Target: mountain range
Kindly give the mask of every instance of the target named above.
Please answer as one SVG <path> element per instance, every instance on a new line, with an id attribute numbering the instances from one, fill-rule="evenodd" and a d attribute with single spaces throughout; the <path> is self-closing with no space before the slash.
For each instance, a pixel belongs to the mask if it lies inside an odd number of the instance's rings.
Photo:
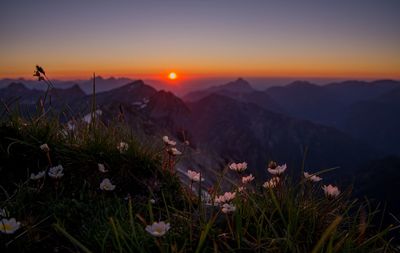
<path id="1" fill-rule="evenodd" d="M 400 82 L 388 80 L 376 81 L 371 83 L 351 81 L 320 86 L 308 82 L 298 81 L 282 87 L 275 87 L 262 91 L 254 89 L 246 80 L 240 78 L 226 84 L 189 93 L 181 99 L 170 92 L 156 89 L 140 80 L 131 82 L 114 89 L 96 93 L 96 101 L 99 108 L 104 111 L 103 120 L 110 121 L 116 118 L 122 111 L 125 119 L 138 132 L 152 136 L 167 134 L 174 136 L 182 141 L 189 140 L 194 154 L 214 154 L 209 160 L 202 158 L 209 167 L 211 160 L 220 162 L 247 161 L 254 172 L 258 173 L 264 169 L 268 160 L 276 160 L 282 163 L 286 162 L 293 166 L 300 164 L 306 153 L 306 166 L 314 170 L 331 167 L 340 166 L 346 172 L 350 171 L 361 162 L 391 153 L 398 154 L 396 127 L 399 121 L 394 116 L 399 108 L 398 101 Z M 81 115 L 90 112 L 92 96 L 86 94 L 77 84 L 67 89 L 52 89 L 49 94 L 55 107 L 60 109 L 67 104 L 71 111 Z M 42 90 L 28 89 L 23 83 L 12 83 L 0 90 L 0 98 L 4 101 L 13 97 L 21 104 L 34 105 L 43 94 Z M 201 162 L 196 162 L 196 166 L 205 167 Z M 222 165 L 215 163 L 215 168 Z M 380 119 L 373 122 L 373 118 Z"/>
<path id="2" fill-rule="evenodd" d="M 239 91 L 233 83 L 189 93 L 182 98 L 186 101 L 195 101 L 210 94 L 219 94 L 258 105 L 265 109 L 296 118 L 310 121 L 317 124 L 333 127 L 370 146 L 385 154 L 400 154 L 399 135 L 398 131 L 400 124 L 399 110 L 400 106 L 400 82 L 392 80 L 380 80 L 371 82 L 355 81 L 348 81 L 323 85 L 318 85 L 304 81 L 297 81 L 284 86 L 272 87 L 262 91 L 252 90 L 250 85 L 239 78 L 235 83 L 240 83 L 248 89 Z"/>

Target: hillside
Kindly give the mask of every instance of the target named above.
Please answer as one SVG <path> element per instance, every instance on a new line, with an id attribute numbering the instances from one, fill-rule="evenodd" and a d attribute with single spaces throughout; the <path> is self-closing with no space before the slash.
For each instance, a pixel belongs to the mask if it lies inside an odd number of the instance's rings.
<path id="1" fill-rule="evenodd" d="M 390 229 L 397 223 L 391 219 L 391 226 L 378 229 L 372 221 L 381 217 L 374 212 L 363 208 L 369 203 L 360 203 L 350 198 L 347 189 L 325 184 L 330 182 L 323 172 L 317 177 L 304 177 L 300 180 L 289 179 L 290 170 L 295 170 L 295 166 L 291 167 L 270 165 L 269 171 L 252 178 L 246 166 L 241 165 L 241 173 L 231 164 L 225 164 L 225 168 L 212 174 L 199 174 L 197 169 L 187 170 L 179 177 L 175 166 L 181 154 L 171 154 L 172 147 L 181 149 L 182 145 L 160 139 L 149 145 L 137 138 L 129 126 L 119 124 L 106 126 L 98 121 L 89 128 L 83 124 L 72 129 L 55 119 L 41 116 L 30 120 L 22 118 L 0 122 L 0 182 L 2 189 L 0 196 L 1 216 L 0 235 L 0 249 L 4 252 L 31 252 L 60 250 L 86 252 L 173 252 L 178 248 L 184 252 L 266 251 L 315 252 L 325 251 L 333 246 L 340 252 L 396 252 L 394 240 L 398 231 Z M 205 176 L 207 181 L 214 176 L 213 184 L 205 186 L 201 180 Z"/>
<path id="2" fill-rule="evenodd" d="M 353 168 L 360 162 L 365 160 L 365 157 L 372 158 L 374 154 L 373 150 L 354 140 L 347 135 L 333 128 L 317 125 L 307 121 L 295 119 L 265 110 L 253 104 L 239 102 L 233 99 L 219 95 L 211 95 L 195 103 L 189 104 L 192 114 L 191 124 L 189 128 L 193 134 L 195 142 L 201 143 L 205 149 L 215 149 L 223 158 L 233 161 L 247 160 L 255 172 L 263 172 L 266 166 L 265 161 L 270 160 L 285 161 L 292 165 L 301 163 L 307 148 L 306 168 L 327 168 L 340 166 L 339 174 L 346 174 L 348 169 Z"/>

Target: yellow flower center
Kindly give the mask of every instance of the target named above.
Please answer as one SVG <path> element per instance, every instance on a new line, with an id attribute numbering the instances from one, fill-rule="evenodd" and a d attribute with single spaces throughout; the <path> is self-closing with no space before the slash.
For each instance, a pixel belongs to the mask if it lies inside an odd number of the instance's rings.
<path id="1" fill-rule="evenodd" d="M 156 227 L 154 231 L 160 234 L 164 231 L 163 230 L 162 227 Z"/>
<path id="2" fill-rule="evenodd" d="M 0 224 L 0 226 L 1 230 L 5 231 L 9 231 L 13 230 L 14 227 L 12 225 L 8 224 L 5 224 L 4 223 Z"/>

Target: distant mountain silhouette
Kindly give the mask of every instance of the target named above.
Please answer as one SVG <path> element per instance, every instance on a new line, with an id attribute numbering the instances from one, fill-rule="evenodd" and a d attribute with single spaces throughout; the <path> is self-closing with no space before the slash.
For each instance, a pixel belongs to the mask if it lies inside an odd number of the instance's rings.
<path id="1" fill-rule="evenodd" d="M 184 96 L 183 100 L 187 102 L 194 102 L 206 97 L 207 96 L 213 94 L 218 94 L 230 97 L 240 101 L 254 103 L 268 110 L 279 112 L 283 111 L 282 107 L 272 99 L 269 95 L 264 92 L 253 89 L 249 83 L 245 79 L 239 78 L 235 81 L 233 81 L 223 85 L 210 87 L 210 88 L 203 90 L 191 92 Z"/>
<path id="2" fill-rule="evenodd" d="M 104 78 L 100 76 L 96 76 L 95 80 L 96 82 L 96 88 L 97 92 L 105 91 L 119 87 L 128 83 L 132 82 L 133 80 L 129 78 L 116 78 L 112 77 L 108 78 Z M 92 78 L 88 77 L 88 79 L 80 80 L 51 80 L 55 88 L 64 89 L 69 88 L 77 84 L 78 84 L 83 91 L 88 94 L 93 92 L 92 91 L 93 82 Z M 5 88 L 11 83 L 15 82 L 16 83 L 23 83 L 27 88 L 32 89 L 44 90 L 47 88 L 46 84 L 35 79 L 25 79 L 21 78 L 13 79 L 7 78 L 5 79 L 0 79 L 0 88 Z"/>
<path id="3" fill-rule="evenodd" d="M 338 83 L 334 83 L 321 86 L 306 82 L 295 82 L 286 86 L 280 87 L 273 87 L 266 90 L 266 93 L 272 97 L 275 101 L 280 101 L 279 105 L 291 116 L 310 120 L 314 122 L 336 127 L 344 130 L 343 119 L 346 112 L 352 104 L 379 96 L 397 87 L 400 87 L 400 82 L 389 80 L 381 80 L 372 82 L 354 81 L 349 81 Z"/>
<path id="4" fill-rule="evenodd" d="M 65 100 L 71 100 L 83 98 L 86 94 L 81 88 L 79 85 L 75 84 L 71 87 L 63 89 L 55 88 L 50 90 L 49 93 L 52 96 L 56 98 L 54 99 L 59 99 L 61 98 Z"/>
<path id="5" fill-rule="evenodd" d="M 194 91 L 189 93 L 183 97 L 184 102 L 185 101 L 196 101 L 214 93 L 226 94 L 228 93 L 233 95 L 234 96 L 238 94 L 250 93 L 254 91 L 255 91 L 247 81 L 241 78 L 239 78 L 236 80 L 223 85 L 217 86 L 213 86 L 204 90 Z"/>
<path id="6" fill-rule="evenodd" d="M 20 83 L 18 83 L 12 82 L 14 83 L 10 83 L 7 87 L 0 89 L 0 97 L 3 101 L 7 102 L 8 101 L 13 101 L 17 102 L 24 104 L 33 104 L 37 103 L 39 98 L 43 93 L 43 92 L 35 90 L 31 90 L 27 88 L 24 84 Z"/>
<path id="7" fill-rule="evenodd" d="M 344 117 L 343 129 L 355 137 L 363 140 L 367 143 L 374 146 L 387 154 L 400 154 L 400 103 L 400 88 L 394 88 L 394 89 L 379 96 L 372 99 L 362 101 L 355 103 L 348 108 Z"/>
<path id="8" fill-rule="evenodd" d="M 133 82 L 133 80 L 128 78 L 118 78 L 112 77 L 108 78 L 104 78 L 100 76 L 96 76 L 95 81 L 96 83 L 96 87 L 97 91 L 104 91 L 114 89 L 126 84 L 129 83 Z M 93 80 L 92 79 L 88 79 L 88 80 L 81 81 L 80 84 L 81 88 L 87 93 L 92 93 Z"/>
<path id="9" fill-rule="evenodd" d="M 44 96 L 44 91 L 35 89 L 31 89 L 27 88 L 24 84 L 20 83 L 10 83 L 7 87 L 0 89 L 0 98 L 7 101 L 8 100 L 13 99 L 16 103 L 28 105 L 33 105 L 37 104 L 38 100 Z M 54 88 L 50 90 L 48 94 L 48 98 L 50 103 L 50 100 L 58 106 L 63 103 L 68 103 L 77 100 L 81 99 L 86 95 L 83 91 L 77 84 L 69 88 L 63 89 Z"/>

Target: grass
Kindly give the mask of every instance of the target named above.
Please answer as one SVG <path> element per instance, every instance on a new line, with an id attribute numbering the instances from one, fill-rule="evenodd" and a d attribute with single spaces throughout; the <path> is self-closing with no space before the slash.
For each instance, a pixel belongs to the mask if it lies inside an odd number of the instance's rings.
<path id="1" fill-rule="evenodd" d="M 285 175 L 280 176 L 280 182 L 274 189 L 265 189 L 257 179 L 247 185 L 245 191 L 239 191 L 241 176 L 248 174 L 228 175 L 234 173 L 227 167 L 208 180 L 215 182 L 208 197 L 200 183 L 194 181 L 189 185 L 182 183 L 173 167 L 178 157 L 169 154 L 161 139 L 157 145 L 139 142 L 137 136 L 126 126 L 117 122 L 106 126 L 98 119 L 92 125 L 77 120 L 72 131 L 56 117 L 41 114 L 28 120 L 11 113 L 0 122 L 0 207 L 8 211 L 6 216 L 16 218 L 22 226 L 13 234 L 0 234 L 0 248 L 5 252 L 206 252 L 396 252 L 392 234 L 398 231 L 398 223 L 387 227 L 377 226 L 379 219 L 383 214 L 365 201 L 352 199 L 350 191 L 345 191 L 335 198 L 327 198 L 323 193 L 320 183 L 313 183 L 307 180 L 294 181 Z M 220 206 L 213 201 L 217 195 L 223 194 L 225 190 L 237 193 L 231 203 L 236 209 L 233 213 L 223 213 Z M 40 180 L 31 180 L 30 175 L 59 164 L 64 167 L 64 176 L 56 180 L 47 176 Z M 172 228 L 160 237 L 154 237 L 145 230 L 146 226 L 159 221 L 168 222 Z M 114 191 L 105 192 L 99 189 L 99 184 L 105 178 L 109 178 L 116 187 Z M 116 147 L 122 140 L 130 146 L 126 152 L 121 153 Z M 108 172 L 104 174 L 98 170 L 98 163 L 104 164 Z M 46 143 L 50 147 L 49 153 L 41 150 L 39 146 Z"/>
<path id="2" fill-rule="evenodd" d="M 107 127 L 98 122 L 95 128 L 83 124 L 71 132 L 57 120 L 44 119 L 37 122 L 14 118 L 1 123 L 1 183 L 2 189 L 0 206 L 23 225 L 13 235 L 2 234 L 0 241 L 5 250 L 12 252 L 52 251 L 56 249 L 63 251 L 100 252 L 290 252 L 395 252 L 388 235 L 396 227 L 380 228 L 374 226 L 372 222 L 378 211 L 371 208 L 366 201 L 351 200 L 349 192 L 344 192 L 337 198 L 325 198 L 319 184 L 304 180 L 294 183 L 288 178 L 282 176 L 280 185 L 273 189 L 266 189 L 254 182 L 243 192 L 237 192 L 241 182 L 226 178 L 226 173 L 235 173 L 226 168 L 215 183 L 211 199 L 221 192 L 222 185 L 236 192 L 237 197 L 232 201 L 236 208 L 235 212 L 224 214 L 219 206 L 214 206 L 198 196 L 199 183 L 193 182 L 193 192 L 188 185 L 181 183 L 178 176 L 163 167 L 164 148 L 160 139 L 159 149 L 152 149 L 137 142 L 133 133 L 119 125 Z M 55 165 L 62 164 L 65 176 L 58 180 L 47 177 L 40 181 L 29 180 L 29 174 L 50 168 L 50 164 Z M 172 228 L 162 237 L 153 237 L 144 228 L 154 221 L 168 221 Z M 114 192 L 104 192 L 99 189 L 99 184 L 106 176 L 117 186 Z M 121 140 L 130 144 L 127 152 L 121 154 L 116 147 Z M 105 173 L 98 172 L 97 163 L 104 163 L 109 172 Z M 50 148 L 49 155 L 38 147 L 45 142 Z M 150 200 L 155 199 L 154 205 Z"/>

